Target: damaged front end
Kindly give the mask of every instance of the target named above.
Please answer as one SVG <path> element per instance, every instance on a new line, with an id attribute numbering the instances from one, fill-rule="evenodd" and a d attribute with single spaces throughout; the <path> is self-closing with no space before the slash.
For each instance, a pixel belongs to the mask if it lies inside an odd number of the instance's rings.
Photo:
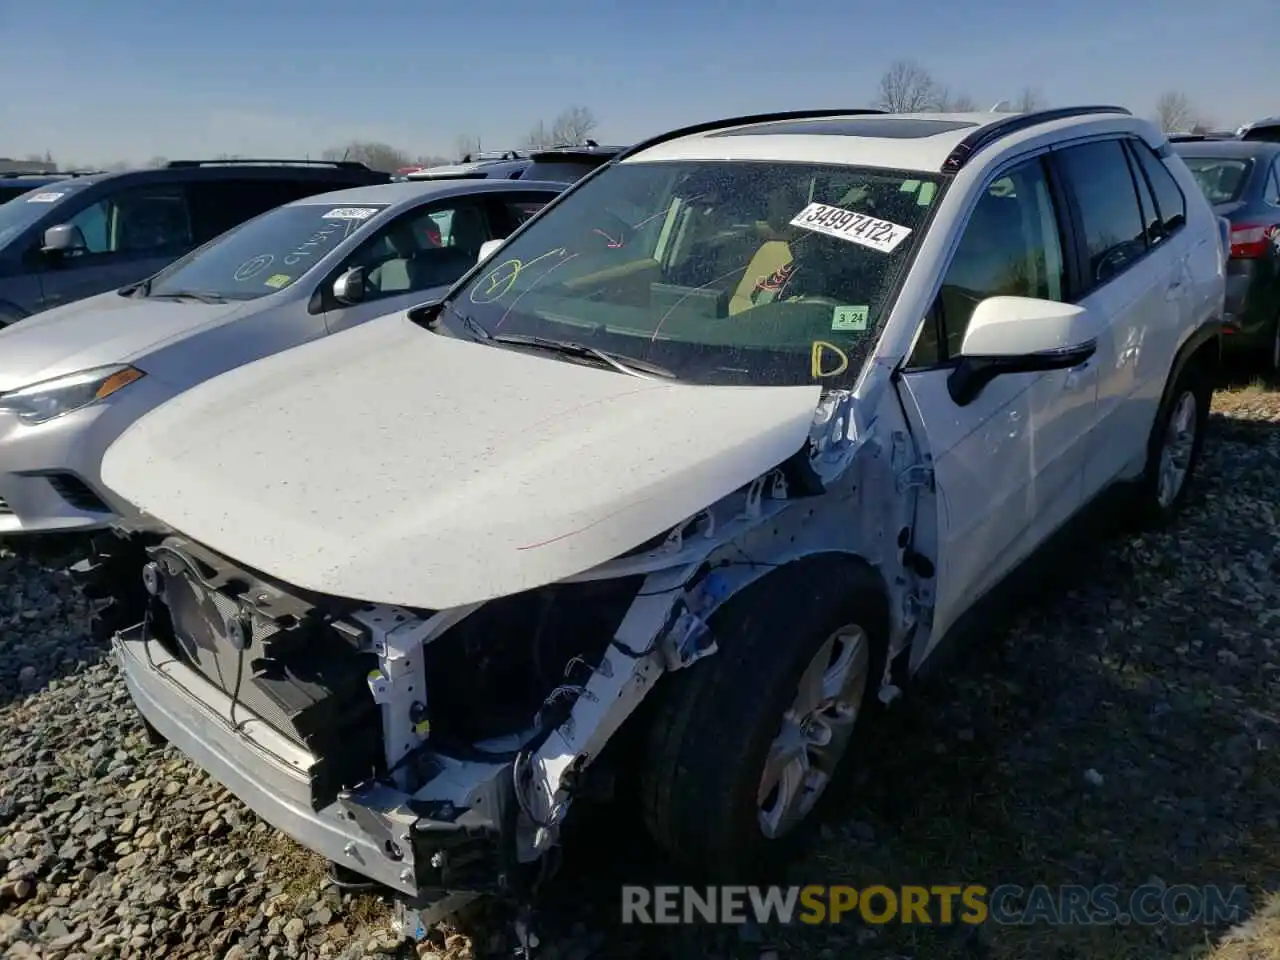
<path id="1" fill-rule="evenodd" d="M 147 596 L 142 622 L 115 634 L 114 645 L 132 696 L 149 724 L 270 823 L 339 866 L 385 886 L 417 909 L 447 901 L 451 894 L 525 897 L 533 866 L 558 843 L 564 816 L 583 789 L 588 769 L 664 672 L 683 668 L 718 650 L 708 620 L 719 605 L 771 569 L 808 553 L 854 542 L 873 565 L 893 556 L 894 518 L 862 501 L 862 475 L 895 467 L 873 436 L 862 434 L 849 393 L 825 395 L 804 448 L 785 462 L 625 555 L 565 580 L 484 602 L 440 611 L 369 604 L 312 593 L 281 583 L 175 533 L 148 547 L 142 578 Z M 895 626 L 895 647 L 911 624 Z"/>

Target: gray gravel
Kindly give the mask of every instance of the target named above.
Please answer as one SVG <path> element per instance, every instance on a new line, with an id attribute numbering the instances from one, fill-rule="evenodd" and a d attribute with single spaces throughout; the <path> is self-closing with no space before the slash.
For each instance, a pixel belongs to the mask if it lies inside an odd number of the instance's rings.
<path id="1" fill-rule="evenodd" d="M 814 850 L 795 867 L 796 882 L 943 882 L 929 872 L 938 864 L 972 882 L 1143 882 L 1154 874 L 1175 882 L 1244 882 L 1258 888 L 1280 881 L 1280 782 L 1275 645 L 1280 642 L 1280 496 L 1280 394 L 1246 391 L 1220 399 L 1197 501 L 1174 531 L 1114 539 L 1080 569 L 1064 571 L 1056 593 L 992 636 L 989 646 L 889 714 L 895 736 L 872 750 L 846 796 L 836 798 Z M 170 748 L 150 747 L 111 660 L 86 638 L 87 607 L 54 558 L 0 549 L 0 957 L 361 957 L 393 952 L 387 907 L 374 899 L 340 897 L 325 885 L 321 863 L 269 828 Z M 1204 936 L 1204 931 L 1038 932 L 1005 929 L 981 932 L 988 957 L 1164 957 Z M 835 928 L 776 932 L 782 956 L 971 957 L 974 944 L 904 929 Z M 572 928 L 579 944 L 609 934 L 610 956 L 756 955 L 755 934 L 735 946 L 721 938 L 606 929 L 616 899 L 597 893 L 571 910 L 592 926 Z M 472 940 L 443 929 L 421 955 L 468 956 Z M 586 857 L 570 873 L 607 892 L 607 869 Z M 478 928 L 474 950 L 494 934 Z"/>

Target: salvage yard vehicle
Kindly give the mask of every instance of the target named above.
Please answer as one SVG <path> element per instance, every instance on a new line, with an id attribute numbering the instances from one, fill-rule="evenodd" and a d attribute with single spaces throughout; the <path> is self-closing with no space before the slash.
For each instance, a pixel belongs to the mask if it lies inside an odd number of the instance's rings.
<path id="1" fill-rule="evenodd" d="M 389 181 L 389 176 L 352 161 L 248 160 L 172 161 L 162 168 L 74 176 L 60 180 L 0 206 L 0 328 L 39 312 L 142 280 L 208 240 L 266 210 L 307 195 Z"/>
<path id="2" fill-rule="evenodd" d="M 1161 524 L 1179 510 L 1200 454 L 1219 349 L 1226 249 L 1213 211 L 1158 129 L 1115 106 L 1011 114 L 892 115 L 866 110 L 789 112 L 699 124 L 644 141 L 568 188 L 439 299 L 239 368 L 180 395 L 133 424 L 105 454 L 103 481 L 166 528 L 137 571 L 149 600 L 113 645 L 131 695 L 154 735 L 172 742 L 266 820 L 329 859 L 402 896 L 407 927 L 445 892 L 529 897 L 528 873 L 556 848 L 566 819 L 610 769 L 638 769 L 644 822 L 662 849 L 719 882 L 748 876 L 792 848 L 875 704 L 890 701 L 986 596 L 1104 491 L 1124 489 L 1137 515 Z"/>
<path id="3" fill-rule="evenodd" d="M 70 174 L 60 173 L 0 173 L 0 204 L 3 204 L 27 193 L 36 188 L 58 183 L 69 178 Z"/>
<path id="4" fill-rule="evenodd" d="M 507 235 L 564 188 L 558 183 L 483 181 L 381 184 L 309 196 L 269 211 L 225 233 L 143 282 L 52 310 L 0 331 L 0 535 L 98 529 L 113 524 L 128 530 L 144 520 L 102 486 L 98 474 L 102 453 L 130 422 L 190 386 L 251 360 L 399 311 L 445 291 L 475 264 L 482 244 Z"/>
<path id="5" fill-rule="evenodd" d="M 1224 354 L 1238 360 L 1259 359 L 1272 374 L 1280 374 L 1280 142 L 1226 140 L 1179 144 L 1174 148 L 1187 165 L 1217 214 L 1229 220 L 1231 249 L 1227 265 Z"/>

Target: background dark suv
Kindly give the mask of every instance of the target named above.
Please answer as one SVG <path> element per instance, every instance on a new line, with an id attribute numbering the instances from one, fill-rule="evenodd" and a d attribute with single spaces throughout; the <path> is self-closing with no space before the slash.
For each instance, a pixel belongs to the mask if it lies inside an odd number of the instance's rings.
<path id="1" fill-rule="evenodd" d="M 35 188 L 0 206 L 0 327 L 41 311 L 142 280 L 199 245 L 266 210 L 312 194 L 389 181 L 391 177 L 355 162 L 239 160 L 235 161 L 174 161 L 161 168 L 65 178 Z"/>

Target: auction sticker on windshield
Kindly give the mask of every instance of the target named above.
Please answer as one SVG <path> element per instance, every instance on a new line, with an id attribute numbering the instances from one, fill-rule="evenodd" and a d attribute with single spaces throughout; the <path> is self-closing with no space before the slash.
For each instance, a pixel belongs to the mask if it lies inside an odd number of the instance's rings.
<path id="1" fill-rule="evenodd" d="M 841 208 L 814 202 L 805 207 L 790 223 L 790 225 L 817 232 L 886 253 L 892 252 L 911 232 L 910 228 Z"/>
<path id="2" fill-rule="evenodd" d="M 27 203 L 50 203 L 55 202 L 65 195 L 63 192 L 41 192 L 33 195 L 27 199 Z"/>
<path id="3" fill-rule="evenodd" d="M 863 331 L 867 330 L 869 309 L 867 305 L 843 305 L 834 307 L 831 329 L 835 331 Z"/>
<path id="4" fill-rule="evenodd" d="M 348 208 L 336 208 L 323 215 L 323 219 L 332 219 L 365 220 L 372 216 L 378 212 L 378 208 L 356 207 Z"/>

